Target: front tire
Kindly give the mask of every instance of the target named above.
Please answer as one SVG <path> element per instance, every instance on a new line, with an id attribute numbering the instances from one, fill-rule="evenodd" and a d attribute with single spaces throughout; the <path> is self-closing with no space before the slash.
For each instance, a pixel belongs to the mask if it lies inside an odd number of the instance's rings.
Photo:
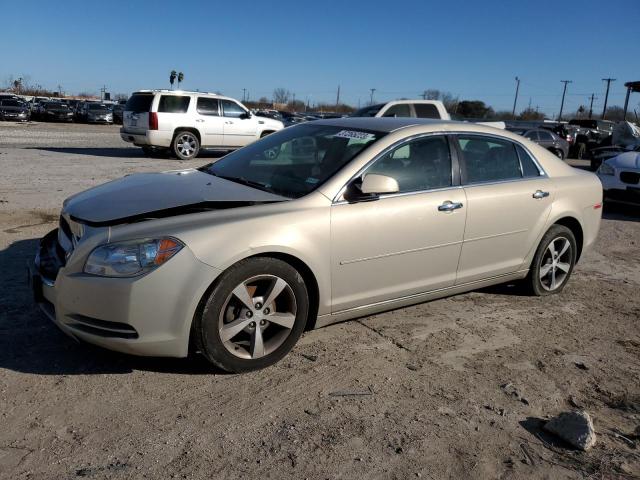
<path id="1" fill-rule="evenodd" d="M 259 257 L 240 261 L 223 273 L 211 291 L 201 314 L 195 320 L 193 333 L 197 348 L 213 364 L 227 371 L 237 373 L 261 369 L 278 362 L 292 349 L 304 330 L 309 310 L 309 298 L 305 283 L 299 272 L 287 263 L 275 258 Z"/>
<path id="2" fill-rule="evenodd" d="M 553 225 L 542 238 L 532 262 L 529 274 L 526 280 L 529 291 L 536 296 L 543 296 L 560 293 L 568 282 L 574 268 L 577 256 L 577 246 L 574 234 L 567 227 L 560 225 Z"/>
<path id="3" fill-rule="evenodd" d="M 172 148 L 173 152 L 178 159 L 185 160 L 189 160 L 193 159 L 198 155 L 200 148 L 200 144 L 196 135 L 190 131 L 179 131 L 175 136 L 172 143 Z"/>

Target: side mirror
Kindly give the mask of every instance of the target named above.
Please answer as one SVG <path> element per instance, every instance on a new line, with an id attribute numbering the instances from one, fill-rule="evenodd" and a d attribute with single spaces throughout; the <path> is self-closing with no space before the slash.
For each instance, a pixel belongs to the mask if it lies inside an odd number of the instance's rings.
<path id="1" fill-rule="evenodd" d="M 397 181 L 393 178 L 385 175 L 375 174 L 365 174 L 360 188 L 363 194 L 373 194 L 378 195 L 396 193 L 399 191 L 399 186 Z"/>
<path id="2" fill-rule="evenodd" d="M 397 181 L 393 178 L 388 176 L 377 174 L 365 174 L 363 178 L 354 180 L 347 188 L 344 194 L 345 201 L 353 202 L 370 201 L 377 200 L 380 195 L 396 193 L 400 190 Z"/>
<path id="3" fill-rule="evenodd" d="M 243 119 L 250 119 L 252 116 L 252 114 L 248 111 L 240 115 L 240 118 Z"/>

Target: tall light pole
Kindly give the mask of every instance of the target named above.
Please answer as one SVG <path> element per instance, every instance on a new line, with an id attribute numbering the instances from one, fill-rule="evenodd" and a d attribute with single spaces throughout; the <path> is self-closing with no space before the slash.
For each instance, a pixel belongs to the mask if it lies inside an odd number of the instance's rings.
<path id="1" fill-rule="evenodd" d="M 243 102 L 245 101 L 246 95 L 246 88 L 241 89 L 243 90 Z"/>
<path id="2" fill-rule="evenodd" d="M 610 86 L 610 85 L 612 81 L 616 81 L 616 79 L 612 78 L 605 78 L 601 80 L 608 82 L 607 83 L 607 85 L 605 97 L 603 110 L 602 117 L 600 117 L 604 120 L 606 115 L 606 111 Z"/>
<path id="3" fill-rule="evenodd" d="M 515 78 L 516 82 L 516 89 L 513 107 L 512 114 L 513 117 L 515 117 L 516 106 L 518 98 L 519 89 L 520 81 L 519 77 L 516 76 Z"/>
<path id="4" fill-rule="evenodd" d="M 564 85 L 561 103 L 560 110 L 558 117 L 558 121 L 561 121 L 562 117 L 563 109 L 565 98 L 567 88 L 567 84 L 573 82 L 570 80 L 561 80 L 561 83 L 564 83 Z"/>
<path id="5" fill-rule="evenodd" d="M 370 105 L 373 105 L 373 99 L 374 93 L 376 90 L 376 88 L 371 88 L 370 91 L 371 92 L 370 95 Z"/>

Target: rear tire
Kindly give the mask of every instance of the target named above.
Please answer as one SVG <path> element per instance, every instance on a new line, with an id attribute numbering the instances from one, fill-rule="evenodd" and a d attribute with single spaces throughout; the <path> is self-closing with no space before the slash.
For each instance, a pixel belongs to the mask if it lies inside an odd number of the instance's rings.
<path id="1" fill-rule="evenodd" d="M 193 336 L 197 348 L 210 362 L 226 371 L 237 373 L 265 368 L 281 360 L 293 347 L 303 332 L 306 324 L 309 310 L 309 296 L 302 276 L 289 264 L 278 259 L 266 257 L 257 257 L 241 261 L 231 267 L 222 274 L 210 292 L 201 314 L 194 319 Z"/>
<path id="2" fill-rule="evenodd" d="M 192 131 L 184 130 L 176 133 L 172 142 L 172 150 L 176 157 L 181 160 L 189 160 L 193 159 L 198 155 L 200 148 L 200 144 L 196 135 Z"/>
<path id="3" fill-rule="evenodd" d="M 571 230 L 565 226 L 556 224 L 550 227 L 541 240 L 535 255 L 528 275 L 525 282 L 528 291 L 535 296 L 543 296 L 560 293 L 568 282 L 574 268 L 577 256 L 577 246 L 575 237 Z"/>

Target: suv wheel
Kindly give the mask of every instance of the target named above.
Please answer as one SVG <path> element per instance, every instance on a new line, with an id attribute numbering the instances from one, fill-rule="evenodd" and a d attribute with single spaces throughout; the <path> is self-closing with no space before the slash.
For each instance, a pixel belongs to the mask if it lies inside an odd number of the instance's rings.
<path id="1" fill-rule="evenodd" d="M 195 318 L 192 334 L 198 349 L 213 364 L 227 371 L 238 373 L 267 367 L 282 359 L 293 347 L 303 332 L 309 309 L 309 298 L 303 278 L 292 266 L 278 259 L 263 257 L 243 260 L 225 271 L 211 291 L 201 314 Z"/>
<path id="2" fill-rule="evenodd" d="M 172 149 L 177 158 L 183 160 L 189 160 L 194 158 L 199 154 L 200 145 L 197 137 L 192 131 L 179 131 L 175 136 L 172 145 Z"/>

